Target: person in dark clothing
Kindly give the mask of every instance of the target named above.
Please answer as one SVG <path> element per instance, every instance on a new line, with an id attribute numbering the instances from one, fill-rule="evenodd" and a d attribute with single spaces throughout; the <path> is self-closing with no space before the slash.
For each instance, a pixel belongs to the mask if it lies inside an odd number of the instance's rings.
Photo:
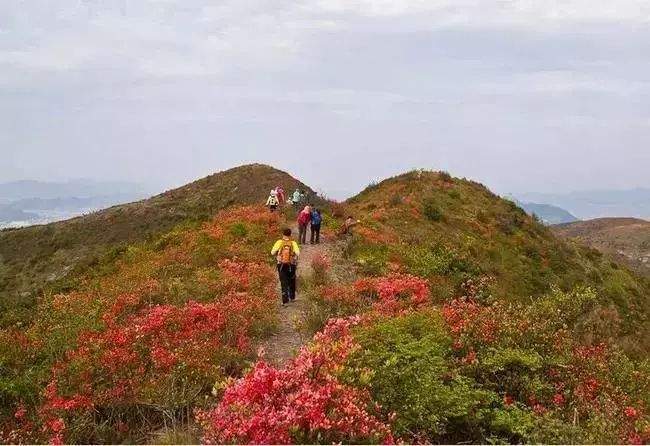
<path id="1" fill-rule="evenodd" d="M 295 300 L 296 296 L 296 279 L 297 259 L 300 253 L 300 249 L 297 243 L 291 239 L 291 229 L 288 228 L 283 231 L 283 237 L 274 244 L 270 254 L 276 256 L 278 273 L 282 292 L 282 302 L 283 306 L 290 302 Z"/>
<path id="2" fill-rule="evenodd" d="M 310 238 L 311 244 L 318 244 L 320 241 L 320 231 L 321 227 L 322 219 L 321 211 L 319 209 L 315 209 L 311 214 Z"/>

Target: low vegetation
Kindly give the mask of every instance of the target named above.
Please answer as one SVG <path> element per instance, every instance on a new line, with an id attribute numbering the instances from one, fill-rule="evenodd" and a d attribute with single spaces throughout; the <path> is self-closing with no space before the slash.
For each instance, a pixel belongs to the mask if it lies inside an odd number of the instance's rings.
<path id="1" fill-rule="evenodd" d="M 510 202 L 498 198 L 478 184 L 437 173 L 416 171 L 371 186 L 358 196 L 326 213 L 325 234 L 331 241 L 335 228 L 348 213 L 362 220 L 351 235 L 329 245 L 330 255 L 313 256 L 310 276 L 302 280 L 300 299 L 310 299 L 306 325 L 316 333 L 291 361 L 274 367 L 254 346 L 275 329 L 277 292 L 268 247 L 292 214 L 271 214 L 259 207 L 231 207 L 203 224 L 191 220 L 149 240 L 111 251 L 91 267 L 42 295 L 31 320 L 0 330 L 0 439 L 4 442 L 86 442 L 325 443 L 647 443 L 650 439 L 650 364 L 647 359 L 648 283 L 596 251 L 565 243 Z"/>

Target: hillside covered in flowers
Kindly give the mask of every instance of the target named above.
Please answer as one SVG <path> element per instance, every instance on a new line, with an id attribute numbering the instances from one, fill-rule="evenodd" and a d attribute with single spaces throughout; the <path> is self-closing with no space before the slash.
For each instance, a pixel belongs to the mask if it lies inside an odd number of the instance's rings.
<path id="1" fill-rule="evenodd" d="M 282 228 L 293 223 L 294 213 L 271 214 L 259 206 L 233 206 L 217 213 L 208 222 L 186 222 L 159 236 L 110 253 L 76 278 L 70 289 L 43 294 L 29 323 L 5 327 L 0 333 L 0 440 L 4 443 L 368 443 L 647 443 L 650 439 L 650 364 L 647 359 L 647 321 L 650 284 L 595 251 L 561 242 L 538 222 L 477 184 L 438 173 L 416 171 L 373 185 L 346 203 L 328 205 L 325 222 L 326 254 L 299 266 L 311 272 L 299 284 L 299 297 L 310 304 L 299 327 L 312 338 L 287 363 L 275 365 L 256 347 L 276 330 L 283 313 L 278 307 L 276 279 L 268 250 Z M 337 238 L 334 230 L 349 213 L 361 220 L 353 235 Z"/>

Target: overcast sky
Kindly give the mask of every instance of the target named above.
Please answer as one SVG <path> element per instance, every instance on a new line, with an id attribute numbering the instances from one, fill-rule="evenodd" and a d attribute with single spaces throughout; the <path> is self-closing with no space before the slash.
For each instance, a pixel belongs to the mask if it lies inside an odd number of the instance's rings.
<path id="1" fill-rule="evenodd" d="M 365 186 L 369 181 L 416 167 L 442 169 L 486 183 L 498 192 L 650 187 L 650 3 L 646 0 L 275 0 L 271 1 L 125 0 L 1 0 L 0 5 L 0 180 L 89 178 L 138 181 L 163 186 L 178 185 L 213 172 L 246 162 L 266 162 L 288 171 L 337 198 Z"/>

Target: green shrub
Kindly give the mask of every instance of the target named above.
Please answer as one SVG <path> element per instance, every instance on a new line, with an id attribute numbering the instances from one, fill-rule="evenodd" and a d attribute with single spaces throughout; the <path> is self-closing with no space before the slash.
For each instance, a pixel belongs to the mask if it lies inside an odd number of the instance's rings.
<path id="1" fill-rule="evenodd" d="M 234 236 L 235 237 L 243 238 L 247 236 L 248 234 L 248 230 L 245 224 L 241 222 L 237 222 L 239 223 L 234 223 L 230 228 L 230 234 Z"/>
<path id="2" fill-rule="evenodd" d="M 397 194 L 395 194 L 390 198 L 389 202 L 390 206 L 394 207 L 398 206 L 402 203 L 403 199 L 401 195 Z"/>
<path id="3" fill-rule="evenodd" d="M 374 398 L 386 412 L 393 412 L 397 415 L 393 425 L 395 433 L 403 439 L 439 443 L 455 443 L 459 441 L 470 441 L 481 442 L 485 411 L 497 398 L 496 394 L 476 388 L 473 379 L 456 374 L 452 360 L 451 339 L 447 333 L 442 319 L 437 312 L 413 314 L 389 320 L 359 331 L 356 338 L 362 347 L 350 361 L 351 371 L 348 378 L 359 385 L 369 385 Z"/>
<path id="4" fill-rule="evenodd" d="M 523 442 L 535 428 L 535 418 L 531 412 L 514 406 L 506 408 L 492 411 L 492 418 L 490 422 L 491 442 L 499 443 L 504 437 L 512 439 L 516 442 Z"/>
<path id="5" fill-rule="evenodd" d="M 524 216 L 517 212 L 512 211 L 508 213 L 500 215 L 496 217 L 497 221 L 497 226 L 501 232 L 507 235 L 513 235 L 519 229 L 523 226 L 524 222 Z"/>
<path id="6" fill-rule="evenodd" d="M 461 195 L 459 191 L 456 189 L 451 189 L 448 194 L 451 198 L 456 200 L 460 199 Z"/>
<path id="7" fill-rule="evenodd" d="M 442 220 L 443 216 L 442 212 L 440 208 L 435 200 L 431 198 L 424 200 L 423 206 L 422 210 L 425 217 L 426 218 L 431 221 L 437 222 Z"/>
<path id="8" fill-rule="evenodd" d="M 410 249 L 405 249 L 404 254 L 408 272 L 421 277 L 430 278 L 437 275 L 448 275 L 451 271 L 451 266 L 454 259 L 454 254 L 443 246 L 429 247 L 425 246 L 411 245 Z"/>
<path id="9" fill-rule="evenodd" d="M 347 250 L 348 256 L 352 258 L 357 268 L 358 272 L 364 275 L 377 276 L 385 274 L 387 270 L 388 257 L 389 253 L 387 246 L 383 245 L 365 243 L 355 236 Z"/>

